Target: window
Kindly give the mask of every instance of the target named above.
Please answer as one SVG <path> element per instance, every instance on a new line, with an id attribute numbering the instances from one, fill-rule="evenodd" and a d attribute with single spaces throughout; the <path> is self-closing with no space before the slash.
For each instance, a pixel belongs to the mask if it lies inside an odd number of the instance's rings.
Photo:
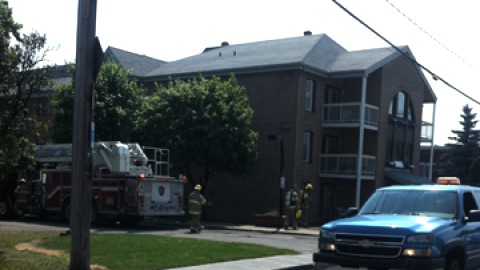
<path id="1" fill-rule="evenodd" d="M 332 86 L 327 86 L 325 93 L 325 104 L 338 103 L 340 99 L 340 93 L 339 89 L 331 87 Z"/>
<path id="2" fill-rule="evenodd" d="M 38 101 L 37 108 L 37 115 L 41 116 L 45 116 L 49 115 L 49 114 L 51 110 L 50 102 L 46 99 L 40 99 L 42 100 Z"/>
<path id="3" fill-rule="evenodd" d="M 307 80 L 306 90 L 305 99 L 305 111 L 312 112 L 314 111 L 314 107 L 315 91 L 315 81 L 311 80 Z"/>
<path id="4" fill-rule="evenodd" d="M 309 131 L 304 131 L 303 141 L 303 162 L 307 163 L 311 163 L 312 161 L 312 143 L 313 133 Z"/>
<path id="5" fill-rule="evenodd" d="M 325 154 L 332 154 L 337 152 L 337 138 L 333 136 L 325 135 L 323 138 L 323 142 L 322 153 Z"/>
<path id="6" fill-rule="evenodd" d="M 388 111 L 389 115 L 398 119 L 404 119 L 408 121 L 414 121 L 413 110 L 412 104 L 411 100 L 406 93 L 401 91 L 391 100 Z"/>
<path id="7" fill-rule="evenodd" d="M 410 97 L 405 92 L 401 91 L 390 101 L 388 112 L 389 116 L 387 147 L 387 162 L 401 161 L 404 165 L 412 165 L 413 159 L 412 160 L 414 142 L 415 126 L 413 106 Z"/>
<path id="8" fill-rule="evenodd" d="M 405 95 L 403 92 L 399 92 L 397 95 L 396 99 L 397 103 L 396 110 L 396 116 L 399 118 L 405 118 L 405 110 L 406 100 Z"/>

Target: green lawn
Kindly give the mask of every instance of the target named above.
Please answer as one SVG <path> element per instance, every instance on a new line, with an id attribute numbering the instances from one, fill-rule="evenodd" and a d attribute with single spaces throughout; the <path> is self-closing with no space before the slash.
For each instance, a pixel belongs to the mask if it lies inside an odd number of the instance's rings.
<path id="1" fill-rule="evenodd" d="M 164 269 L 226 261 L 277 255 L 296 254 L 294 251 L 251 244 L 233 243 L 158 236 L 129 234 L 90 234 L 90 264 L 102 265 L 112 270 L 133 269 Z M 61 236 L 54 232 L 18 232 L 0 231 L 0 269 L 11 270 L 43 269 L 47 270 L 54 269 L 69 269 L 70 236 Z M 41 240 L 41 246 L 50 250 L 64 250 L 66 255 L 58 256 L 51 256 L 16 250 L 15 245 L 19 243 Z"/>

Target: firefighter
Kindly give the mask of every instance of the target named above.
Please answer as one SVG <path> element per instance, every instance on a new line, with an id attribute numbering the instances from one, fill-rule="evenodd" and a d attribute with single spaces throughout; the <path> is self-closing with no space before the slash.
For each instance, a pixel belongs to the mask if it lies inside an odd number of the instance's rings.
<path id="1" fill-rule="evenodd" d="M 16 213 L 19 218 L 23 219 L 26 212 L 27 202 L 28 204 L 29 192 L 27 182 L 24 178 L 21 178 L 15 190 L 15 209 Z"/>
<path id="2" fill-rule="evenodd" d="M 200 219 L 202 212 L 202 207 L 206 202 L 205 198 L 201 195 L 200 190 L 201 192 L 201 185 L 197 184 L 194 188 L 194 190 L 190 193 L 189 198 L 189 213 L 191 216 L 191 221 L 190 232 L 193 233 L 199 233 L 202 229 L 201 222 L 200 224 Z"/>
<path id="3" fill-rule="evenodd" d="M 311 183 L 308 183 L 305 187 L 304 191 L 302 192 L 300 205 L 302 212 L 301 221 L 301 225 L 305 227 L 308 227 L 309 225 L 311 208 L 313 203 L 312 202 L 312 196 L 311 194 L 313 187 Z"/>
<path id="4" fill-rule="evenodd" d="M 286 216 L 284 228 L 286 230 L 288 230 L 289 226 L 292 226 L 295 231 L 297 228 L 297 220 L 296 213 L 297 215 L 297 210 L 299 210 L 299 198 L 296 186 L 294 184 L 287 193 L 286 195 L 286 199 L 285 203 L 286 207 Z"/>

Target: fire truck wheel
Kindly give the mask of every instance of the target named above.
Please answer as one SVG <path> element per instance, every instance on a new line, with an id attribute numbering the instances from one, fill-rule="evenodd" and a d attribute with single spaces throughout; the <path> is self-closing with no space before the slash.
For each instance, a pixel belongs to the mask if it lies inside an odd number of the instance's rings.
<path id="1" fill-rule="evenodd" d="M 120 220 L 120 224 L 125 227 L 132 227 L 136 226 L 139 223 L 145 219 L 142 217 L 125 217 Z"/>
<path id="2" fill-rule="evenodd" d="M 70 222 L 70 215 L 71 207 L 70 200 L 68 200 L 64 202 L 63 209 L 63 215 L 65 219 L 69 222 Z"/>
<path id="3" fill-rule="evenodd" d="M 0 217 L 5 217 L 8 211 L 8 207 L 6 203 L 7 202 L 2 202 L 4 201 L 0 202 Z"/>
<path id="4" fill-rule="evenodd" d="M 1 201 L 0 202 L 0 218 L 4 218 L 9 217 L 9 216 L 11 213 L 10 205 L 9 201 L 10 201 L 8 197 Z"/>
<path id="5" fill-rule="evenodd" d="M 90 220 L 91 224 L 96 224 L 99 220 L 98 208 L 97 207 L 95 202 L 92 202 L 90 214 Z"/>
<path id="6" fill-rule="evenodd" d="M 97 221 L 98 217 L 98 210 L 95 202 L 92 202 L 92 204 L 90 214 L 90 221 L 91 223 L 95 223 Z M 69 200 L 65 202 L 63 208 L 63 214 L 65 219 L 69 222 L 70 222 L 70 217 L 71 205 L 70 200 Z"/>

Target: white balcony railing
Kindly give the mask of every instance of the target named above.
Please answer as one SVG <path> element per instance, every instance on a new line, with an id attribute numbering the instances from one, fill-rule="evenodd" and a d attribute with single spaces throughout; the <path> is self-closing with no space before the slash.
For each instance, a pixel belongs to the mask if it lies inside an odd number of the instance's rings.
<path id="1" fill-rule="evenodd" d="M 354 154 L 320 154 L 320 174 L 338 175 L 347 176 L 345 175 L 355 176 L 357 171 L 357 159 L 358 155 Z M 362 175 L 367 176 L 374 176 L 376 169 L 376 157 L 374 156 L 363 155 L 362 162 Z"/>
<path id="2" fill-rule="evenodd" d="M 360 119 L 360 105 L 359 101 L 354 103 L 338 103 L 324 104 L 323 125 L 326 126 L 330 126 L 334 125 L 338 127 L 344 126 L 359 125 Z M 367 127 L 371 127 L 378 128 L 378 108 L 379 107 L 367 104 L 365 106 L 365 118 L 364 122 Z"/>

